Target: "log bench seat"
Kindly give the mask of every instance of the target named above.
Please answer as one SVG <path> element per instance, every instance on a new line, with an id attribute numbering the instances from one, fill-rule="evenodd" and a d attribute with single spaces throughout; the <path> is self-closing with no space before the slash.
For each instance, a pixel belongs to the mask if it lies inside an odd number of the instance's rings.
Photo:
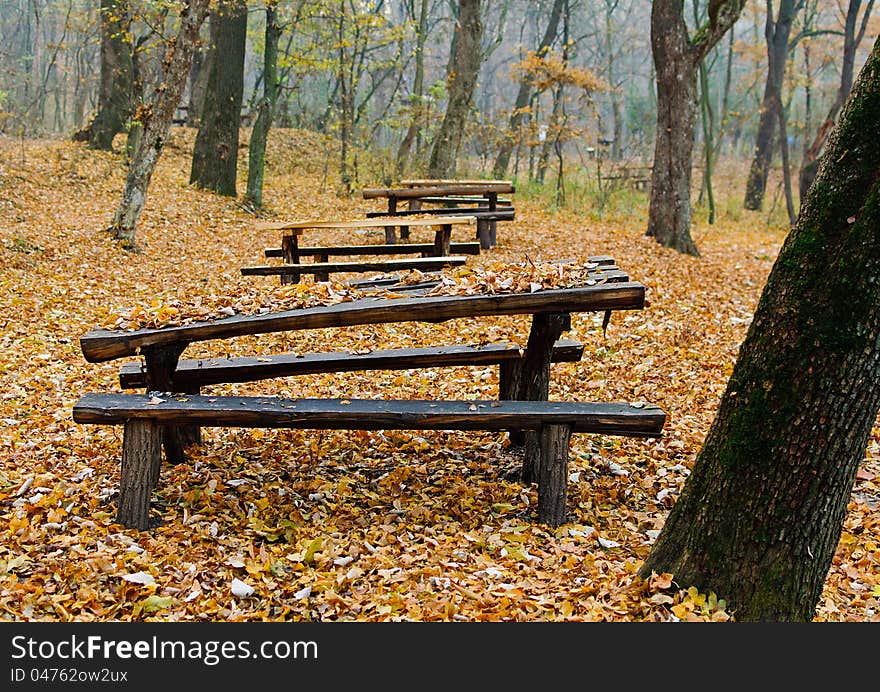
<path id="1" fill-rule="evenodd" d="M 538 401 L 284 399 L 266 396 L 249 397 L 164 394 L 156 392 L 148 394 L 89 393 L 80 398 L 73 408 L 73 420 L 81 424 L 124 424 L 118 521 L 129 528 L 148 529 L 150 495 L 159 482 L 163 425 L 268 428 L 380 430 L 534 430 L 537 443 L 538 520 L 556 527 L 565 522 L 569 442 L 572 432 L 637 437 L 660 437 L 665 421 L 665 413 L 655 406 L 644 404 Z"/>
<path id="2" fill-rule="evenodd" d="M 414 258 L 383 260 L 369 260 L 346 262 L 320 262 L 301 264 L 262 265 L 241 267 L 241 274 L 248 276 L 276 276 L 287 279 L 286 283 L 298 283 L 302 274 L 313 274 L 316 281 L 328 281 L 330 273 L 352 273 L 372 271 L 387 272 L 416 269 L 422 271 L 434 271 L 450 266 L 458 266 L 466 263 L 468 257 L 461 255 L 453 256 L 437 256 Z"/>
<path id="3" fill-rule="evenodd" d="M 433 243 L 403 243 L 399 244 L 377 244 L 355 245 L 325 246 L 307 246 L 298 248 L 298 256 L 312 256 L 316 262 L 328 262 L 330 257 L 345 256 L 369 256 L 419 254 L 423 257 L 432 256 L 436 248 Z M 480 255 L 480 242 L 451 242 L 449 251 L 455 255 Z M 283 258 L 283 247 L 273 247 L 264 249 L 265 258 Z"/>
<path id="4" fill-rule="evenodd" d="M 525 351 L 518 344 L 454 345 L 434 347 L 377 350 L 367 353 L 334 352 L 299 355 L 294 354 L 248 357 L 185 359 L 179 360 L 172 378 L 174 391 L 197 393 L 202 386 L 217 384 L 253 382 L 266 379 L 313 374 L 378 370 L 402 370 L 414 368 L 499 365 L 499 398 L 509 398 L 510 380 Z M 147 373 L 145 364 L 134 361 L 123 364 L 119 376 L 120 385 L 124 389 L 147 387 Z M 584 344 L 568 339 L 560 339 L 554 344 L 551 354 L 551 362 L 579 362 L 583 356 Z"/>

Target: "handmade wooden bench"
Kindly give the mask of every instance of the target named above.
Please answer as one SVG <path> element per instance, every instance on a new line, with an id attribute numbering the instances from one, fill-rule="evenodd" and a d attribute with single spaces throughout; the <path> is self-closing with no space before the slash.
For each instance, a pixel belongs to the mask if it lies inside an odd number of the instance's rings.
<path id="1" fill-rule="evenodd" d="M 149 528 L 149 505 L 151 493 L 159 481 L 162 426 L 198 425 L 272 428 L 381 430 L 388 429 L 437 430 L 532 430 L 537 432 L 537 466 L 539 520 L 558 527 L 566 515 L 569 439 L 573 432 L 640 437 L 659 437 L 665 424 L 665 413 L 655 406 L 609 403 L 529 401 L 481 401 L 293 399 L 253 396 L 164 395 L 120 394 L 86 394 L 73 406 L 73 420 L 82 424 L 124 424 L 118 519 L 128 527 L 142 530 Z"/>
<path id="2" fill-rule="evenodd" d="M 525 352 L 517 361 L 505 383 L 507 400 L 486 403 L 484 408 L 529 411 L 490 423 L 498 428 L 524 432 L 523 482 L 539 481 L 538 519 L 556 526 L 565 520 L 566 457 L 560 452 L 563 430 L 582 430 L 576 410 L 565 409 L 567 424 L 546 435 L 545 425 L 563 425 L 558 419 L 534 418 L 535 413 L 558 411 L 556 402 L 548 402 L 550 369 L 554 348 L 562 333 L 570 328 L 570 312 L 643 309 L 645 286 L 633 281 L 609 281 L 592 285 L 524 293 L 465 295 L 408 295 L 397 299 L 372 297 L 346 302 L 257 315 L 246 315 L 160 328 L 129 331 L 95 330 L 80 338 L 81 351 L 88 362 L 102 362 L 138 354 L 143 358 L 145 373 L 139 381 L 150 392 L 172 392 L 176 389 L 197 389 L 195 381 L 187 383 L 178 364 L 185 347 L 194 342 L 297 330 L 402 322 L 442 322 L 453 319 L 501 315 L 532 315 Z M 117 519 L 126 526 L 144 528 L 148 521 L 149 493 L 130 479 L 149 476 L 151 485 L 158 481 L 158 429 L 169 464 L 183 463 L 185 446 L 197 441 L 199 426 L 239 425 L 243 417 L 253 425 L 314 427 L 345 428 L 364 424 L 364 419 L 346 417 L 347 406 L 339 402 L 315 403 L 317 413 L 305 418 L 261 417 L 271 399 L 263 396 L 241 402 L 192 392 L 183 397 L 132 395 L 89 395 L 74 407 L 78 422 L 122 422 L 148 418 L 149 425 L 131 425 L 123 445 L 123 475 Z M 368 415 L 380 415 L 381 427 L 396 428 L 430 425 L 452 430 L 456 417 L 424 418 L 406 404 L 378 400 L 368 404 Z M 657 436 L 663 413 L 650 406 L 625 408 L 632 425 L 622 426 L 601 414 L 590 429 L 610 434 Z M 480 404 L 471 401 L 448 404 L 465 406 L 468 412 L 457 426 L 490 425 L 488 419 L 468 417 Z M 523 410 L 509 405 L 510 401 L 534 403 Z M 167 402 L 176 413 L 186 403 L 186 412 L 166 416 Z M 543 458 L 552 459 L 552 467 L 542 468 Z M 141 402 L 117 407 L 116 401 Z M 435 405 L 442 411 L 443 402 L 431 401 Z"/>
<path id="3" fill-rule="evenodd" d="M 436 249 L 433 243 L 400 243 L 392 244 L 343 245 L 335 246 L 299 246 L 298 251 L 300 258 L 310 256 L 317 262 L 328 262 L 330 257 L 353 256 L 372 256 L 418 254 L 423 257 L 429 257 L 434 255 Z M 453 255 L 479 255 L 481 250 L 479 242 L 450 242 L 449 252 Z M 283 258 L 283 251 L 282 247 L 273 247 L 264 249 L 264 257 L 269 258 Z"/>
<path id="4" fill-rule="evenodd" d="M 435 271 L 446 267 L 459 266 L 466 263 L 467 256 L 433 256 L 433 257 L 349 262 L 320 262 L 301 264 L 261 265 L 244 267 L 240 269 L 242 275 L 259 276 L 280 276 L 283 283 L 298 283 L 302 274 L 314 274 L 317 281 L 328 281 L 331 273 L 346 273 L 374 271 L 379 272 L 391 272 L 405 270 Z"/>
<path id="5" fill-rule="evenodd" d="M 379 370 L 404 370 L 416 368 L 478 366 L 499 365 L 499 399 L 509 399 L 515 370 L 520 366 L 525 350 L 517 344 L 487 344 L 374 350 L 368 353 L 337 352 L 302 354 L 283 354 L 253 357 L 224 357 L 180 360 L 172 377 L 172 391 L 198 393 L 201 387 L 216 384 L 253 382 L 273 378 L 339 372 Z M 136 360 L 123 364 L 119 376 L 120 386 L 124 389 L 147 387 L 146 365 Z M 576 362 L 582 358 L 584 347 L 582 343 L 566 339 L 560 339 L 552 346 L 551 363 Z"/>
<path id="6" fill-rule="evenodd" d="M 468 214 L 475 217 L 477 225 L 477 235 L 484 250 L 496 245 L 497 233 L 497 221 L 514 219 L 514 210 L 512 206 L 499 206 L 498 194 L 515 193 L 515 187 L 509 181 L 449 180 L 406 180 L 399 187 L 363 189 L 362 193 L 363 199 L 376 199 L 383 198 L 387 200 L 387 211 L 367 213 L 368 217 L 382 215 L 393 217 L 427 213 L 458 214 Z M 440 209 L 422 209 L 422 203 L 438 203 L 444 206 Z M 410 209 L 402 210 L 398 208 L 399 201 L 407 201 Z M 467 199 L 450 208 L 449 202 L 457 198 Z"/>

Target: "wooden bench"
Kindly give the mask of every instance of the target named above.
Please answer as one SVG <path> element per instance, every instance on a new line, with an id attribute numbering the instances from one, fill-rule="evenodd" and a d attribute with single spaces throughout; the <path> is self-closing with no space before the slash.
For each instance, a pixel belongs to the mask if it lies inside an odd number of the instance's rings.
<path id="1" fill-rule="evenodd" d="M 400 243 L 393 244 L 342 245 L 336 246 L 300 246 L 298 250 L 300 258 L 310 256 L 317 262 L 328 262 L 330 257 L 345 256 L 370 256 L 419 254 L 423 257 L 428 257 L 433 255 L 436 249 L 433 244 L 423 243 Z M 479 242 L 450 242 L 450 252 L 454 255 L 479 255 L 481 250 Z M 283 250 L 280 246 L 264 249 L 265 258 L 283 258 Z"/>
<path id="2" fill-rule="evenodd" d="M 256 315 L 240 315 L 217 320 L 129 331 L 96 329 L 80 338 L 81 351 L 88 362 L 102 362 L 139 354 L 143 359 L 145 373 L 140 381 L 150 393 L 198 388 L 176 380 L 180 357 L 189 343 L 309 329 L 406 322 L 438 323 L 453 319 L 509 315 L 531 315 L 531 323 L 524 353 L 506 378 L 506 397 L 515 402 L 537 402 L 529 411 L 550 411 L 557 402 L 548 402 L 550 369 L 554 348 L 562 333 L 570 329 L 570 313 L 643 309 L 645 300 L 645 286 L 632 281 L 610 281 L 598 284 L 525 293 L 462 295 L 409 295 L 399 298 L 367 297 L 352 301 Z M 130 470 L 122 473 L 128 479 L 138 465 L 131 461 L 141 442 L 146 435 L 154 449 L 156 425 L 161 425 L 165 455 L 171 465 L 185 462 L 185 446 L 198 441 L 198 425 L 217 425 L 230 418 L 216 417 L 211 398 L 192 390 L 192 412 L 176 418 L 153 417 L 151 426 L 134 426 L 122 453 Z M 565 470 L 556 466 L 551 481 L 540 468 L 541 451 L 534 421 L 508 419 L 503 428 L 523 432 L 525 448 L 522 475 L 523 482 L 539 481 L 539 518 L 554 525 L 565 521 L 564 503 L 557 498 L 565 495 Z M 132 488 L 122 484 L 118 520 L 127 526 L 145 526 L 148 506 L 145 499 L 131 500 Z M 654 435 L 656 418 L 632 413 L 645 425 L 626 429 L 626 434 Z M 390 422 L 387 427 L 406 427 L 419 418 L 412 411 L 402 410 L 396 424 Z M 78 420 L 100 422 L 98 413 L 84 414 L 83 406 L 77 405 Z M 327 427 L 346 427 L 356 422 L 343 416 Z M 151 451 L 149 465 L 157 480 L 158 466 Z M 147 404 L 147 414 L 130 412 L 122 417 L 153 416 Z M 97 404 L 86 409 L 107 408 Z M 266 420 L 253 418 L 262 425 Z"/>
<path id="3" fill-rule="evenodd" d="M 556 527 L 565 521 L 569 442 L 572 432 L 659 438 L 665 423 L 665 413 L 655 406 L 612 403 L 528 401 L 482 401 L 291 399 L 255 396 L 248 397 L 228 396 L 133 394 L 85 394 L 73 407 L 73 421 L 83 424 L 124 424 L 118 520 L 129 528 L 149 529 L 149 499 L 160 478 L 162 426 L 206 426 L 311 429 L 406 430 L 532 430 L 537 432 L 538 520 Z"/>
<path id="4" fill-rule="evenodd" d="M 515 192 L 513 184 L 507 181 L 451 180 L 403 180 L 399 187 L 363 189 L 362 194 L 364 199 L 387 199 L 387 211 L 367 213 L 368 217 L 381 214 L 392 217 L 426 213 L 471 214 L 477 219 L 477 235 L 484 250 L 496 245 L 497 229 L 497 220 L 512 220 L 514 212 L 512 206 L 499 207 L 498 194 L 511 194 Z M 438 203 L 444 205 L 443 209 L 429 210 L 422 209 L 422 203 Z M 399 201 L 408 201 L 410 209 L 402 210 L 398 208 Z M 451 208 L 448 204 L 457 198 L 466 200 Z M 461 204 L 471 205 L 464 208 Z"/>
<path id="5" fill-rule="evenodd" d="M 263 265 L 244 267 L 240 269 L 242 275 L 259 276 L 280 276 L 283 283 L 298 283 L 302 274 L 314 274 L 317 281 L 328 281 L 330 273 L 344 273 L 373 271 L 382 272 L 391 272 L 403 270 L 435 271 L 447 267 L 464 265 L 468 259 L 464 256 L 433 256 L 422 258 L 399 259 L 349 262 L 319 262 L 303 264 Z"/>
<path id="6" fill-rule="evenodd" d="M 379 350 L 363 353 L 338 352 L 303 354 L 284 354 L 254 357 L 206 358 L 179 361 L 172 377 L 172 391 L 197 392 L 205 385 L 252 382 L 266 379 L 313 374 L 377 370 L 402 370 L 419 368 L 499 365 L 499 399 L 509 399 L 515 371 L 521 364 L 525 349 L 516 344 L 486 344 Z M 134 361 L 123 365 L 118 378 L 123 389 L 147 387 L 147 372 L 144 363 Z M 551 361 L 555 363 L 580 361 L 583 354 L 584 345 L 569 339 L 560 339 L 552 346 Z"/>

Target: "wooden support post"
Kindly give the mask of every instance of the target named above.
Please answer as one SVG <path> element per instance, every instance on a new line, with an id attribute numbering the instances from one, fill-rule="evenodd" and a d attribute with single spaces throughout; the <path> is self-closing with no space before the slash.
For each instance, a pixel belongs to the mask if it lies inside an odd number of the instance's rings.
<path id="1" fill-rule="evenodd" d="M 151 492 L 155 486 L 154 480 L 161 462 L 161 427 L 150 420 L 131 419 L 125 423 L 121 469 L 120 491 L 117 514 L 117 521 L 128 528 L 144 530 L 149 528 L 149 507 Z"/>
<path id="2" fill-rule="evenodd" d="M 488 240 L 490 247 L 494 247 L 496 244 L 497 228 L 497 220 L 488 220 L 487 227 L 488 225 Z M 497 199 L 498 197 L 497 192 L 488 192 L 488 202 L 489 210 L 493 212 L 497 210 Z"/>
<path id="3" fill-rule="evenodd" d="M 166 346 L 156 346 L 146 347 L 141 350 L 145 360 L 147 384 L 147 391 L 170 392 L 175 391 L 173 377 L 181 354 L 186 347 L 187 343 L 177 343 Z M 198 426 L 163 426 L 162 436 L 166 459 L 171 465 L 185 462 L 184 448 L 201 438 Z M 158 483 L 158 471 L 155 479 Z"/>
<path id="4" fill-rule="evenodd" d="M 434 255 L 440 257 L 447 257 L 450 253 L 450 248 L 452 224 L 444 224 L 435 232 Z"/>
<path id="5" fill-rule="evenodd" d="M 522 359 L 520 359 L 502 361 L 499 365 L 499 400 L 514 400 L 518 394 L 522 372 Z M 524 444 L 524 434 L 522 430 L 517 429 L 508 431 L 509 439 L 512 445 L 521 446 Z"/>
<path id="6" fill-rule="evenodd" d="M 522 369 L 517 393 L 514 399 L 528 401 L 547 401 L 549 394 L 550 365 L 553 347 L 563 332 L 570 330 L 571 322 L 569 313 L 536 313 L 533 317 L 525 355 L 522 360 Z M 526 446 L 521 477 L 523 483 L 536 482 L 535 468 L 538 463 L 538 444 L 536 438 L 537 432 L 525 432 Z"/>
<path id="7" fill-rule="evenodd" d="M 285 234 L 282 238 L 282 256 L 284 264 L 300 264 L 300 257 L 298 243 L 298 234 Z M 296 272 L 289 274 L 282 274 L 280 280 L 282 284 L 287 284 L 298 283 L 300 279 L 300 272 Z"/>
<path id="8" fill-rule="evenodd" d="M 480 242 L 481 249 L 488 249 L 491 247 L 491 243 L 489 225 L 489 221 L 479 217 L 476 222 L 477 230 L 476 235 Z"/>
<path id="9" fill-rule="evenodd" d="M 566 522 L 567 483 L 568 475 L 568 460 L 571 426 L 564 425 L 544 425 L 538 434 L 539 440 L 539 458 L 537 471 L 538 489 L 538 520 L 555 528 Z"/>

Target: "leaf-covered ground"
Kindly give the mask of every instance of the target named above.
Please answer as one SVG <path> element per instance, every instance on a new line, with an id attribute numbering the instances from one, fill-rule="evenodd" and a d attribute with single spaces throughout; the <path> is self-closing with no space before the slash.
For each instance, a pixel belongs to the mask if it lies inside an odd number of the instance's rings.
<path id="1" fill-rule="evenodd" d="M 241 285 L 240 266 L 263 263 L 262 248 L 279 244 L 278 231 L 253 231 L 254 221 L 236 202 L 188 187 L 190 132 L 178 130 L 159 164 L 138 232 L 143 254 L 125 253 L 104 233 L 124 181 L 120 158 L 64 142 L 0 141 L 0 263 L 0 617 L 11 620 L 609 620 L 736 619 L 714 594 L 700 594 L 659 574 L 648 584 L 634 577 L 687 475 L 712 418 L 763 284 L 785 234 L 755 215 L 696 229 L 702 259 L 678 256 L 643 237 L 644 216 L 598 221 L 515 199 L 517 220 L 499 224 L 499 245 L 468 264 L 608 254 L 649 289 L 647 310 L 615 313 L 603 339 L 600 315 L 574 315 L 571 335 L 587 345 L 582 362 L 553 367 L 551 398 L 655 402 L 669 413 L 666 434 L 656 441 L 581 435 L 573 436 L 569 488 L 570 523 L 553 531 L 532 521 L 537 491 L 513 480 L 519 461 L 503 434 L 206 429 L 205 443 L 185 465 L 164 468 L 153 508 L 158 527 L 140 534 L 114 523 L 122 429 L 73 424 L 70 407 L 84 391 L 117 391 L 120 362 L 87 364 L 79 351 L 78 337 L 133 306 L 195 301 Z M 880 479 L 880 432 L 875 431 L 852 497 L 842 538 L 820 602 L 818 620 L 877 621 L 880 604 Z M 192 345 L 186 356 L 349 350 L 523 339 L 529 326 L 523 317 L 303 332 Z M 494 367 L 312 376 L 214 389 L 221 393 L 275 393 L 292 396 L 492 398 L 498 389 Z M 307 137 L 275 133 L 265 199 L 275 218 L 357 218 L 378 205 L 336 198 Z M 381 235 L 310 231 L 310 242 L 381 242 Z M 250 278 L 269 287 L 277 278 Z"/>

